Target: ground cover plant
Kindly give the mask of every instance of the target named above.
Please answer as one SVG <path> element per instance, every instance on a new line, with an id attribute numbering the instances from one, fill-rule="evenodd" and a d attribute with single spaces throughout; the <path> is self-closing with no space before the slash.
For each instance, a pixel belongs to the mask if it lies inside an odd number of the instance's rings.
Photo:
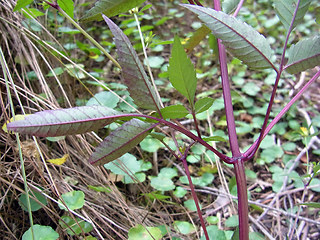
<path id="1" fill-rule="evenodd" d="M 296 187 L 300 186 L 303 190 L 300 204 L 307 204 L 317 217 L 319 204 L 314 201 L 306 201 L 305 196 L 308 190 L 319 191 L 318 180 L 319 165 L 317 161 L 311 162 L 308 151 L 317 139 L 316 119 L 302 127 L 295 119 L 296 111 L 289 112 L 288 123 L 282 121 L 279 128 L 276 124 L 319 77 L 320 40 L 319 33 L 314 36 L 307 32 L 302 40 L 297 39 L 292 43 L 295 36 L 294 28 L 298 28 L 311 5 L 312 1 L 295 1 L 277 2 L 274 6 L 283 28 L 281 46 L 277 48 L 279 57 L 273 52 L 267 39 L 254 28 L 235 17 L 243 7 L 244 1 L 224 1 L 223 9 L 226 13 L 221 12 L 220 1 L 213 1 L 214 9 L 201 6 L 207 4 L 189 0 L 189 4 L 181 4 L 179 9 L 185 8 L 199 16 L 204 25 L 197 21 L 199 27 L 183 47 L 177 33 L 173 39 L 171 52 L 166 71 L 161 72 L 162 77 L 167 77 L 171 84 L 168 89 L 178 91 L 180 102 L 161 97 L 161 81 L 155 82 L 151 68 L 160 69 L 165 59 L 156 56 L 148 58 L 145 43 L 157 47 L 162 45 L 153 40 L 154 36 L 151 31 L 144 42 L 139 24 L 137 37 L 143 41 L 134 48 L 126 35 L 115 23 L 107 18 L 128 10 L 145 1 L 120 1 L 118 6 L 114 0 L 108 7 L 99 1 L 81 20 L 85 22 L 103 18 L 113 34 L 118 56 L 117 61 L 112 57 L 73 20 L 72 1 L 60 1 L 46 4 L 57 10 L 78 29 L 62 29 L 70 34 L 81 32 L 97 47 L 95 49 L 78 41 L 77 47 L 99 61 L 101 51 L 120 69 L 124 85 L 115 86 L 122 91 L 111 91 L 111 87 L 99 82 L 89 82 L 109 91 L 102 91 L 87 101 L 85 106 L 40 112 L 7 124 L 6 128 L 10 131 L 44 137 L 56 137 L 95 131 L 108 125 L 105 139 L 95 148 L 89 160 L 91 164 L 102 165 L 113 173 L 122 176 L 123 184 L 146 181 L 146 172 L 155 167 L 143 160 L 137 161 L 136 157 L 127 153 L 140 143 L 142 150 L 153 153 L 164 146 L 168 151 L 170 162 L 177 168 L 164 167 L 153 176 L 149 176 L 150 185 L 158 191 L 147 192 L 142 195 L 148 203 L 175 204 L 166 192 L 173 190 L 176 198 L 183 198 L 187 192 L 185 188 L 175 185 L 173 178 L 178 177 L 178 169 L 185 175 L 179 179 L 182 184 L 188 184 L 193 198 L 183 202 L 185 208 L 197 212 L 203 233 L 193 237 L 205 239 L 239 239 L 249 239 L 249 213 L 246 174 L 256 179 L 256 173 L 252 171 L 245 172 L 244 163 L 253 159 L 261 144 L 262 151 L 259 158 L 255 159 L 260 165 L 266 165 L 283 158 L 284 169 L 275 165 L 269 166 L 273 181 L 272 190 L 279 195 L 290 182 Z M 204 221 L 194 185 L 204 190 L 211 184 L 216 172 L 223 179 L 222 166 L 225 163 L 232 167 L 236 178 L 230 178 L 228 185 L 223 187 L 226 192 L 230 192 L 237 195 L 237 199 L 225 201 L 238 203 L 238 216 L 230 216 L 225 222 L 225 226 L 231 230 L 222 231 L 215 223 L 220 219 L 209 217 Z M 212 45 L 211 57 L 219 60 L 222 88 L 222 97 L 215 99 L 207 96 L 214 95 L 218 91 L 197 91 L 197 87 L 203 90 L 196 77 L 215 75 L 211 71 L 198 73 L 185 51 L 191 52 L 210 32 L 209 41 Z M 146 239 L 177 238 L 170 231 L 187 235 L 195 231 L 196 225 L 186 221 L 174 220 L 172 231 L 165 225 L 159 227 L 149 226 L 142 221 L 128 231 L 129 239 L 140 239 L 144 235 Z M 239 86 L 243 85 L 241 89 L 245 96 L 231 90 L 229 71 L 242 71 L 243 65 L 255 70 L 252 78 L 264 78 L 272 84 L 272 91 L 263 96 L 263 106 L 257 108 L 251 97 L 264 90 L 252 81 L 246 83 L 240 74 L 232 81 Z M 272 139 L 267 134 L 272 131 L 284 136 L 291 141 L 301 139 L 305 147 L 302 153 L 307 153 L 305 177 L 301 177 L 294 169 L 300 158 L 292 159 L 284 156 L 284 151 L 294 151 L 296 147 L 295 143 L 289 142 L 281 147 L 272 143 Z M 92 230 L 94 225 L 91 220 L 65 215 L 59 221 L 59 225 L 70 235 L 86 234 Z M 279 84 L 286 79 L 294 81 L 293 73 L 304 76 L 302 71 L 312 69 L 309 79 L 305 84 L 303 79 L 300 87 L 294 88 L 287 103 L 276 98 Z M 83 208 L 84 196 L 82 191 L 71 191 L 61 196 L 58 206 L 61 210 L 77 214 L 74 210 Z M 37 189 L 37 193 L 28 190 L 27 177 L 23 176 L 25 187 L 24 200 L 19 201 L 29 212 L 29 218 L 32 219 L 32 210 L 37 211 L 39 206 L 32 207 L 31 198 L 45 205 L 45 200 L 41 201 L 36 195 L 44 191 Z M 208 123 L 213 122 L 213 112 L 223 108 L 226 114 L 216 123 L 226 127 L 227 135 L 220 131 L 214 132 L 209 123 L 209 131 L 204 130 L 201 120 L 208 118 Z M 81 80 L 82 69 L 75 64 L 50 70 L 49 76 L 56 76 L 65 71 Z M 204 155 L 216 164 L 216 169 L 210 165 L 203 166 L 196 177 L 191 177 L 188 163 L 198 163 Z M 295 230 L 299 221 L 307 221 L 300 218 L 302 205 L 297 205 L 295 219 L 285 235 L 291 239 L 302 234 Z M 254 143 L 250 146 L 240 145 L 240 139 L 246 139 L 243 135 L 252 132 L 254 124 L 257 130 Z M 10 86 L 15 90 L 13 82 L 2 57 L 2 64 L 8 97 Z M 44 226 L 35 225 L 24 235 L 26 239 L 48 229 Z M 142 16 L 151 6 L 147 4 L 140 12 L 136 9 L 131 11 L 133 23 L 138 24 L 138 16 Z M 228 69 L 226 49 L 235 57 L 242 61 L 232 60 L 234 69 Z M 108 187 L 87 186 L 95 191 L 109 193 L 115 190 Z M 249 113 L 258 115 L 254 120 L 245 112 L 241 110 L 233 111 L 237 104 L 249 109 Z M 218 150 L 217 143 L 229 142 L 231 156 L 223 147 L 223 151 Z M 143 51 L 148 75 L 135 50 Z M 257 225 L 259 230 L 270 239 L 274 237 L 262 226 Z M 66 160 L 67 156 L 50 161 L 59 165 Z M 276 113 L 270 112 L 276 102 L 280 108 Z M 128 106 L 143 109 L 142 113 L 133 111 Z M 260 209 L 256 203 L 250 207 L 259 213 Z M 57 233 L 49 229 L 52 239 L 57 238 Z M 14 117 L 14 104 L 10 102 L 11 112 Z M 184 126 L 183 117 L 189 121 L 188 127 Z M 242 122 L 234 120 L 238 115 L 242 118 Z M 295 131 L 286 133 L 287 126 Z M 318 223 L 315 219 L 312 223 L 317 227 Z M 22 156 L 20 166 L 24 166 Z M 266 214 L 267 210 L 262 213 L 261 218 Z M 49 48 L 43 40 L 42 44 Z M 184 169 L 179 167 L 180 161 Z"/>

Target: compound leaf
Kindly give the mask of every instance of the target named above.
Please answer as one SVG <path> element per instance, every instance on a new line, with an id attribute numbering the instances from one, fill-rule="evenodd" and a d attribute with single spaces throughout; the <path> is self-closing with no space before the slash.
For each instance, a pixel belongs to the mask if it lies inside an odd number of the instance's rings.
<path id="1" fill-rule="evenodd" d="M 89 160 L 90 163 L 96 165 L 101 165 L 112 161 L 120 157 L 129 151 L 143 140 L 149 133 L 149 131 L 155 127 L 155 124 L 147 123 L 137 119 L 132 119 L 121 126 L 115 130 L 101 142 L 99 146 L 95 150 L 91 156 Z"/>
<path id="2" fill-rule="evenodd" d="M 103 14 L 109 17 L 111 17 L 128 11 L 140 5 L 147 0 L 100 0 L 96 2 L 94 7 L 89 10 L 80 20 L 80 21 L 85 22 L 96 20 L 102 20 L 101 14 Z"/>
<path id="3" fill-rule="evenodd" d="M 274 5 L 277 15 L 284 26 L 287 30 L 288 30 L 292 20 L 297 4 L 297 0 L 277 0 Z M 293 28 L 302 21 L 307 11 L 312 0 L 301 0 L 298 9 L 293 25 Z"/>
<path id="4" fill-rule="evenodd" d="M 212 9 L 192 5 L 182 4 L 184 7 L 197 14 L 202 21 L 212 30 L 213 35 L 222 40 L 224 44 L 233 55 L 241 60 L 250 67 L 256 69 L 275 68 L 271 61 L 272 51 L 268 42 L 263 35 L 262 35 L 250 26 L 234 17 L 220 11 L 216 11 Z"/>
<path id="5" fill-rule="evenodd" d="M 114 40 L 117 48 L 118 58 L 119 63 L 122 68 L 122 75 L 131 97 L 134 99 L 134 103 L 140 107 L 146 109 L 151 110 L 155 110 L 159 109 L 159 100 L 156 95 L 155 90 L 151 84 L 145 72 L 142 64 L 139 59 L 137 54 L 133 48 L 128 38 L 117 25 L 113 23 L 110 19 L 103 15 L 104 20 L 105 20 L 114 36 Z"/>
<path id="6" fill-rule="evenodd" d="M 7 124 L 7 129 L 10 131 L 42 137 L 51 137 L 85 133 L 89 131 L 97 130 L 114 121 L 121 116 L 117 111 L 103 106 L 84 106 L 82 107 L 78 107 L 66 109 L 48 110 L 26 116 L 24 120 L 15 121 Z"/>
<path id="7" fill-rule="evenodd" d="M 315 66 L 320 65 L 320 35 L 298 42 L 296 45 L 292 45 L 289 51 L 289 57 L 287 65 L 285 68 L 288 73 L 295 74 L 301 72 L 314 67 Z"/>

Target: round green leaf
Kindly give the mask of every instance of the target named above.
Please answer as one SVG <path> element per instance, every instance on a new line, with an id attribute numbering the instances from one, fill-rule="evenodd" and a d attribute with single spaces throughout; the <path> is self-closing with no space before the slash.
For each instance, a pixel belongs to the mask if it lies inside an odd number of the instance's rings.
<path id="1" fill-rule="evenodd" d="M 95 95 L 95 96 L 90 99 L 89 100 L 86 105 L 88 106 L 99 105 L 107 106 L 108 107 L 114 109 L 117 105 L 119 101 L 119 98 L 114 94 L 110 92 L 107 91 L 103 91 L 96 94 Z"/>
<path id="2" fill-rule="evenodd" d="M 156 189 L 160 191 L 169 191 L 174 189 L 175 187 L 175 186 L 172 180 L 163 176 L 159 175 L 158 177 L 155 177 L 151 179 L 151 186 Z"/>
<path id="3" fill-rule="evenodd" d="M 118 159 L 104 165 L 105 168 L 110 170 L 111 171 L 115 174 L 123 175 L 125 176 L 129 174 L 129 175 L 134 174 L 140 171 L 141 171 L 141 162 L 137 161 L 136 157 L 131 154 L 127 153 L 126 153 Z"/>
<path id="4" fill-rule="evenodd" d="M 174 228 L 176 231 L 186 235 L 191 233 L 195 231 L 195 227 L 191 223 L 184 221 L 175 221 L 174 224 Z"/>
<path id="5" fill-rule="evenodd" d="M 84 198 L 85 196 L 83 192 L 81 191 L 72 191 L 61 195 L 61 196 L 64 201 L 64 202 L 70 210 L 73 210 L 82 208 L 84 204 Z M 60 209 L 67 210 L 65 206 L 62 203 L 60 199 L 58 205 Z"/>
<path id="6" fill-rule="evenodd" d="M 242 88 L 242 91 L 248 95 L 253 96 L 254 96 L 260 91 L 260 87 L 258 87 L 255 83 L 251 82 L 246 83 Z"/>
<path id="7" fill-rule="evenodd" d="M 31 211 L 36 211 L 42 208 L 42 206 L 35 200 L 31 197 L 37 198 L 36 199 L 44 205 L 47 205 L 47 201 L 46 197 L 45 197 L 39 192 L 35 190 L 29 192 L 30 199 Z M 21 194 L 21 195 L 18 200 L 19 200 L 19 204 L 24 211 L 28 211 L 27 204 L 27 198 L 26 194 Z"/>
<path id="8" fill-rule="evenodd" d="M 33 239 L 32 235 L 31 228 L 30 228 L 23 234 L 22 239 L 23 240 L 55 240 L 59 238 L 59 234 L 52 229 L 53 228 L 49 226 L 35 225 L 33 227 L 34 239 Z"/>
<path id="9" fill-rule="evenodd" d="M 159 56 L 152 56 L 148 57 L 150 67 L 153 68 L 161 68 L 162 64 L 166 61 L 165 60 L 163 57 Z M 145 61 L 144 59 L 144 64 L 147 65 L 146 59 Z"/>
<path id="10" fill-rule="evenodd" d="M 207 227 L 207 230 L 209 237 L 210 240 L 227 240 L 226 236 L 224 231 L 220 230 L 216 225 L 211 225 Z M 203 234 L 200 239 L 201 240 L 205 240 L 205 236 Z"/>
<path id="11" fill-rule="evenodd" d="M 140 224 L 138 224 L 138 225 L 130 229 L 128 233 L 129 240 L 159 240 L 162 238 L 162 234 L 160 229 L 156 227 L 145 227 Z"/>
<path id="12" fill-rule="evenodd" d="M 147 136 L 145 139 L 140 142 L 141 149 L 147 152 L 151 152 L 152 153 L 158 151 L 158 149 L 164 147 L 162 143 L 157 139 L 154 138 L 150 136 Z"/>
<path id="13" fill-rule="evenodd" d="M 160 171 L 159 176 L 161 175 L 162 177 L 171 179 L 177 176 L 178 176 L 177 169 L 175 168 L 162 168 Z"/>
<path id="14" fill-rule="evenodd" d="M 197 211 L 196 205 L 194 200 L 193 199 L 189 199 L 189 200 L 184 201 L 184 206 L 191 211 Z M 198 205 L 200 205 L 200 209 L 202 208 L 201 204 Z"/>
<path id="15" fill-rule="evenodd" d="M 68 234 L 72 236 L 76 234 L 77 235 L 83 232 L 86 233 L 92 232 L 93 228 L 92 224 L 85 221 L 79 218 L 76 218 L 75 220 L 69 216 L 62 216 L 60 221 L 59 219 L 59 222 L 60 226 L 65 230 L 66 230 Z"/>
<path id="16" fill-rule="evenodd" d="M 238 215 L 234 215 L 230 217 L 225 221 L 225 225 L 228 227 L 237 227 L 239 224 Z"/>
<path id="17" fill-rule="evenodd" d="M 181 198 L 185 196 L 187 192 L 188 191 L 183 188 L 179 186 L 177 187 L 176 187 L 175 191 L 173 193 L 176 197 Z"/>

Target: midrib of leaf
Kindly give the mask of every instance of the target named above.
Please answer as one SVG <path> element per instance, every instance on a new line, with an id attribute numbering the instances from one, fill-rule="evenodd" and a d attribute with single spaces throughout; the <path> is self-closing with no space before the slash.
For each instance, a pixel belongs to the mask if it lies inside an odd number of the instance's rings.
<path id="1" fill-rule="evenodd" d="M 241 38 L 248 46 L 252 48 L 249 53 L 258 52 L 260 57 L 262 57 L 268 64 L 271 67 L 277 71 L 277 69 L 270 60 L 272 53 L 272 51 L 268 43 L 264 37 L 250 26 L 245 23 L 237 19 L 222 12 L 215 11 L 215 10 L 197 6 L 185 4 L 181 4 L 181 5 L 198 14 L 200 19 L 211 29 L 216 37 L 221 39 L 228 49 L 237 57 L 244 62 L 250 67 L 249 63 L 246 61 L 251 57 L 247 57 L 246 59 L 241 58 L 243 55 L 233 52 L 233 50 L 230 46 L 232 42 L 238 42 L 238 39 L 229 40 L 231 39 L 225 35 L 232 32 Z M 221 28 L 219 28 L 214 25 L 209 23 L 205 18 L 209 17 L 221 24 L 230 31 L 221 33 Z M 258 36 L 266 42 L 267 46 L 261 46 L 261 50 L 255 45 L 251 42 L 256 42 L 259 44 L 254 38 Z M 239 27 L 246 28 L 251 31 L 247 37 L 242 34 L 231 25 L 236 25 Z M 243 46 L 239 46 L 237 50 L 244 49 Z M 217 16 L 213 16 L 212 14 L 217 14 Z M 260 68 L 254 66 L 252 68 Z M 262 50 L 269 51 L 268 53 Z M 245 55 L 249 54 L 247 51 Z M 222 17 L 224 19 L 218 19 Z M 228 21 L 227 23 L 223 21 Z M 264 48 L 268 47 L 269 49 Z M 267 66 L 262 67 L 266 68 Z M 255 36 L 252 35 L 255 34 Z"/>

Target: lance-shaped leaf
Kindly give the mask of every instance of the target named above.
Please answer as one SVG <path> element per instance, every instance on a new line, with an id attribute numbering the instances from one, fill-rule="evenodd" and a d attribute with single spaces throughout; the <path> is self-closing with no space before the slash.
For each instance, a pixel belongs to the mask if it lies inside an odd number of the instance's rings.
<path id="1" fill-rule="evenodd" d="M 188 40 L 186 44 L 184 46 L 185 49 L 188 54 L 206 37 L 211 31 L 207 26 L 203 25 L 198 29 L 196 30 Z"/>
<path id="2" fill-rule="evenodd" d="M 296 9 L 298 0 L 277 0 L 274 5 L 277 15 L 284 26 L 287 30 L 288 30 L 292 20 L 295 10 Z M 300 0 L 300 2 L 296 16 L 293 24 L 293 28 L 302 21 L 307 11 L 312 0 Z"/>
<path id="3" fill-rule="evenodd" d="M 174 88 L 187 98 L 192 107 L 193 106 L 196 89 L 197 79 L 195 70 L 193 65 L 191 61 L 188 57 L 179 39 L 179 37 L 175 36 L 171 54 L 171 58 L 169 60 L 169 68 L 168 66 L 169 79 Z"/>
<path id="4" fill-rule="evenodd" d="M 117 15 L 121 13 L 124 13 L 140 5 L 147 0 L 98 0 L 95 4 L 95 6 L 88 11 L 80 20 L 80 21 L 85 22 L 96 20 L 102 20 L 102 18 L 101 14 L 103 14 L 109 17 L 111 17 Z"/>
<path id="5" fill-rule="evenodd" d="M 296 45 L 292 45 L 290 49 L 289 50 L 289 57 L 288 62 L 285 68 L 288 73 L 295 74 L 301 72 L 314 67 L 318 65 L 320 65 L 320 35 L 298 42 Z"/>
<path id="6" fill-rule="evenodd" d="M 271 62 L 272 51 L 265 37 L 250 26 L 234 17 L 220 11 L 216 11 L 212 9 L 192 5 L 182 4 L 185 7 L 198 15 L 201 20 L 212 30 L 213 35 L 222 40 L 224 44 L 233 55 L 241 60 L 250 67 L 256 69 L 275 68 Z"/>
<path id="7" fill-rule="evenodd" d="M 15 121 L 7 124 L 7 129 L 14 132 L 44 137 L 51 137 L 85 133 L 89 131 L 97 130 L 114 121 L 121 116 L 117 111 L 103 106 L 85 106 L 81 107 L 78 107 L 66 109 L 51 110 L 47 110 L 26 116 L 24 120 Z"/>
<path id="8" fill-rule="evenodd" d="M 148 135 L 150 130 L 154 128 L 158 124 L 152 124 L 144 122 L 138 119 L 132 119 L 121 126 L 114 131 L 101 142 L 99 146 L 95 150 L 91 156 L 89 160 L 90 163 L 96 165 L 101 165 L 107 163 L 116 159 L 120 157 L 129 151 L 138 144 Z"/>
<path id="9" fill-rule="evenodd" d="M 133 98 L 136 105 L 142 108 L 150 110 L 159 110 L 160 108 L 159 100 L 156 95 L 154 87 L 151 84 L 144 70 L 143 66 L 131 44 L 127 37 L 117 25 L 113 23 L 110 19 L 105 16 L 103 16 L 110 29 L 114 36 L 114 40 L 117 48 L 118 57 L 118 61 L 122 68 L 122 75 L 131 97 Z"/>

